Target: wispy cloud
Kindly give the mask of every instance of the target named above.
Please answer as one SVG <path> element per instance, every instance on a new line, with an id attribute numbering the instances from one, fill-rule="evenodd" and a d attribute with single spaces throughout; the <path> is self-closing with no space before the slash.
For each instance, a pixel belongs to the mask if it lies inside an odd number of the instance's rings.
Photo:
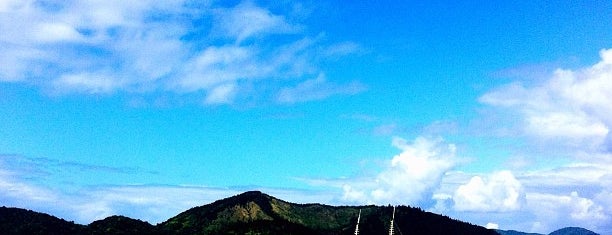
<path id="1" fill-rule="evenodd" d="M 124 174 L 147 172 L 141 169 L 127 168 L 119 168 L 61 161 L 45 158 L 30 158 L 12 155 L 1 155 L 0 160 L 0 201 L 3 206 L 12 206 L 30 209 L 55 215 L 84 224 L 113 215 L 123 215 L 148 221 L 154 224 L 162 222 L 179 213 L 193 207 L 202 205 L 250 190 L 260 190 L 273 196 L 299 203 L 330 203 L 334 198 L 333 193 L 326 191 L 252 186 L 236 187 L 213 187 L 189 185 L 173 185 L 151 184 L 144 185 L 108 184 L 77 186 L 65 181 L 59 184 L 50 184 L 49 181 L 57 181 L 58 176 L 57 172 L 70 172 L 78 171 L 82 174 L 87 171 Z M 41 184 L 40 180 L 44 178 L 45 184 Z M 72 190 L 65 190 L 69 186 Z"/>
<path id="2" fill-rule="evenodd" d="M 193 4 L 181 1 L 162 3 L 151 1 L 126 2 L 120 1 L 69 1 L 46 4 L 35 1 L 3 1 L 0 23 L 3 33 L 0 38 L 0 81 L 34 84 L 44 90 L 54 93 L 111 94 L 122 92 L 136 94 L 165 92 L 203 94 L 204 104 L 217 104 L 230 103 L 240 97 L 240 93 L 230 91 L 240 90 L 241 84 L 250 84 L 254 81 L 273 83 L 279 78 L 301 81 L 305 75 L 315 75 L 323 72 L 317 64 L 330 56 L 319 56 L 326 50 L 337 56 L 351 54 L 358 45 L 353 42 L 327 42 L 318 35 L 308 35 L 300 23 L 293 21 L 304 17 L 293 17 L 277 13 L 248 1 L 229 7 L 209 3 Z M 283 35 L 283 40 L 272 37 Z M 285 8 L 293 8 L 288 3 Z"/>
<path id="3" fill-rule="evenodd" d="M 261 8 L 248 1 L 246 1 L 230 9 L 219 9 L 215 11 L 215 15 L 220 23 L 214 26 L 213 31 L 218 31 L 219 34 L 234 40 L 239 44 L 243 41 L 252 37 L 264 36 L 271 34 L 277 34 L 296 33 L 300 31 L 300 26 L 289 23 L 285 17 L 271 13 L 269 10 Z"/>
<path id="4" fill-rule="evenodd" d="M 366 91 L 366 86 L 361 83 L 355 81 L 347 84 L 338 84 L 327 81 L 324 74 L 320 74 L 316 78 L 304 81 L 294 87 L 283 88 L 278 94 L 277 99 L 279 103 L 296 103 L 317 100 L 321 100 L 336 95 L 351 95 Z"/>

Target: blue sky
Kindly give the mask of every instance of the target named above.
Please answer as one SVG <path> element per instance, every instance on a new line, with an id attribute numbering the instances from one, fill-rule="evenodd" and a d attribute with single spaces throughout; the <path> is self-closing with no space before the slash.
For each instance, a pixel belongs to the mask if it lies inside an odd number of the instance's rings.
<path id="1" fill-rule="evenodd" d="M 289 201 L 345 205 L 374 204 L 408 204 L 488 227 L 546 233 L 565 226 L 581 226 L 604 234 L 611 233 L 612 215 L 612 117 L 612 3 L 605 1 L 533 1 L 516 3 L 431 1 L 427 3 L 407 1 L 363 2 L 319 1 L 172 1 L 0 1 L 0 204 L 46 212 L 84 224 L 116 213 L 157 223 L 183 210 L 255 188 Z"/>

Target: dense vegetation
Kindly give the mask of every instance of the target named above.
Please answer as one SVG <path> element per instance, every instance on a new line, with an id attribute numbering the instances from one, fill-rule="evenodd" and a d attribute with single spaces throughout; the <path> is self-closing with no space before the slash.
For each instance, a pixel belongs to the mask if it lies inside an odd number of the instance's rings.
<path id="1" fill-rule="evenodd" d="M 112 234 L 116 235 L 147 234 L 158 234 L 155 227 L 147 222 L 126 217 L 122 216 L 111 216 L 101 220 L 95 221 L 88 225 L 89 233 L 93 235 L 103 235 Z"/>
<path id="2" fill-rule="evenodd" d="M 182 235 L 191 234 L 330 234 L 353 234 L 356 223 L 356 218 L 361 208 L 362 214 L 360 228 L 361 234 L 387 234 L 393 210 L 392 206 L 382 207 L 373 206 L 351 207 L 335 207 L 317 204 L 309 204 L 301 205 L 286 202 L 258 192 L 248 192 L 240 195 L 215 202 L 211 204 L 190 209 L 159 225 L 165 233 L 173 233 Z M 420 209 L 402 206 L 397 208 L 396 216 L 397 234 L 496 234 L 494 231 L 431 213 L 425 212 Z"/>
<path id="3" fill-rule="evenodd" d="M 23 209 L 14 208 L 0 207 L 0 234 L 42 234 L 49 235 L 80 234 L 84 234 L 86 228 L 85 226 L 66 221 L 50 215 Z"/>
<path id="4" fill-rule="evenodd" d="M 122 216 L 112 216 L 92 223 L 86 226 L 73 223 L 46 214 L 15 208 L 0 207 L 0 234 L 63 234 L 67 235 L 128 234 L 172 235 L 211 234 L 295 234 L 348 235 L 354 233 L 358 213 L 361 209 L 360 234 L 388 234 L 393 208 L 389 206 L 336 207 L 318 204 L 296 204 L 283 201 L 259 192 L 249 192 L 190 209 L 155 226 L 146 222 Z M 401 235 L 436 234 L 473 234 L 494 235 L 499 233 L 488 229 L 424 211 L 418 208 L 402 206 L 396 208 L 395 221 L 395 234 Z M 500 231 L 501 234 L 512 234 L 507 231 Z M 562 231 L 558 235 L 568 235 Z"/>

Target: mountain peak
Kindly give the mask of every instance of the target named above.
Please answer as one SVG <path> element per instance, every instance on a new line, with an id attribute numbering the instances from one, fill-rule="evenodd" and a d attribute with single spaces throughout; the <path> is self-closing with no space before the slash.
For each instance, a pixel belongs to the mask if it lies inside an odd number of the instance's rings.
<path id="1" fill-rule="evenodd" d="M 237 200 L 241 201 L 248 200 L 269 200 L 274 198 L 260 191 L 248 191 L 243 193 L 242 193 L 229 198 L 223 199 L 221 200 Z"/>

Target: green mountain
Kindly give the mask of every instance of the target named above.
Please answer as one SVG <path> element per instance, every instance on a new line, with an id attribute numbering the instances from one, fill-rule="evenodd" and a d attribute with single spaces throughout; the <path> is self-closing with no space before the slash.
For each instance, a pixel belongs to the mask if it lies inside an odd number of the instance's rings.
<path id="1" fill-rule="evenodd" d="M 358 207 L 336 207 L 318 204 L 295 204 L 284 201 L 259 192 L 248 192 L 236 196 L 214 202 L 210 204 L 190 209 L 158 225 L 164 234 L 175 234 L 179 235 L 194 234 L 320 234 L 354 234 L 358 213 L 361 209 L 360 234 L 388 234 L 393 207 L 364 206 Z M 397 208 L 395 216 L 396 234 L 498 234 L 494 231 L 424 211 L 420 209 L 402 206 Z"/>
<path id="2" fill-rule="evenodd" d="M 338 207 L 318 204 L 297 204 L 284 201 L 259 192 L 248 192 L 190 209 L 175 216 L 160 224 L 152 225 L 146 222 L 122 216 L 113 216 L 93 222 L 86 226 L 63 220 L 53 216 L 24 209 L 0 207 L 0 234 L 13 235 L 59 234 L 68 235 L 90 235 L 105 234 L 109 235 L 132 234 L 158 235 L 237 234 L 296 234 L 345 235 L 354 234 L 358 215 L 361 210 L 361 217 L 359 227 L 360 234 L 388 234 L 393 210 L 392 206 L 360 206 L 356 207 L 342 206 Z M 424 234 L 451 234 L 494 235 L 499 233 L 492 230 L 421 210 L 416 208 L 401 206 L 396 208 L 394 223 L 394 233 L 415 235 Z M 587 234 L 591 235 L 595 233 L 560 233 L 552 235 Z M 498 234 L 512 235 L 503 231 Z M 571 229 L 567 231 L 578 231 Z"/>

